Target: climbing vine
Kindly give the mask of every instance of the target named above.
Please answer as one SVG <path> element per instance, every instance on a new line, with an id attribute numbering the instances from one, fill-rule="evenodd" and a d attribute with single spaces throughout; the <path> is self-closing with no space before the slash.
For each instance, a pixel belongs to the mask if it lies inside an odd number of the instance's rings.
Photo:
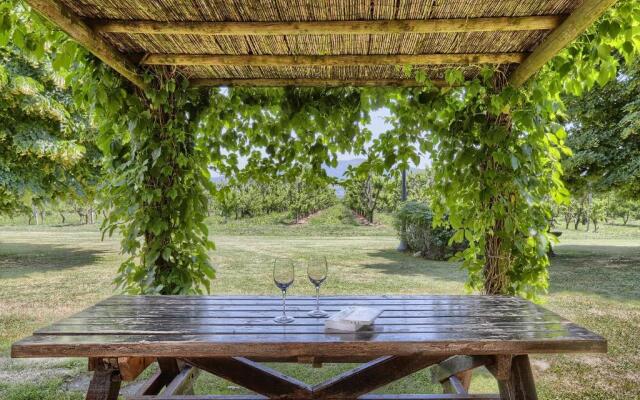
<path id="1" fill-rule="evenodd" d="M 40 18 L 33 16 L 21 1 L 1 2 L 0 44 L 12 43 L 32 57 L 51 60 L 52 67 L 64 76 L 78 103 L 86 110 L 99 133 L 98 141 L 108 173 L 103 189 L 108 199 L 105 205 L 109 215 L 102 227 L 106 235 L 120 231 L 125 259 L 116 282 L 128 293 L 198 293 L 209 290 L 214 271 L 206 253 L 212 248 L 204 221 L 206 214 L 206 191 L 223 196 L 211 184 L 208 166 L 237 181 L 259 180 L 278 175 L 296 177 L 306 170 L 323 177 L 323 164 L 335 165 L 339 153 L 364 154 L 372 135 L 364 127 L 372 110 L 383 107 L 390 108 L 392 129 L 373 141 L 365 167 L 384 171 L 417 163 L 425 152 L 432 156 L 435 187 L 433 202 L 436 223 L 444 224 L 445 216 L 456 232 L 453 240 L 469 242 L 468 248 L 458 255 L 469 274 L 468 287 L 491 294 L 502 293 L 536 296 L 547 288 L 550 203 L 565 201 L 568 194 L 562 183 L 561 158 L 570 154 L 566 147 L 562 95 L 579 95 L 616 77 L 619 64 L 634 59 L 640 46 L 640 4 L 632 0 L 621 0 L 589 31 L 552 61 L 523 88 L 511 88 L 500 70 L 484 69 L 469 82 L 458 69 L 448 70 L 445 75 L 451 87 L 435 89 L 423 74 L 416 73 L 424 88 L 384 90 L 346 88 L 313 90 L 308 88 L 203 90 L 190 89 L 185 78 L 168 69 L 145 77 L 149 88 L 144 93 L 135 89 Z"/>

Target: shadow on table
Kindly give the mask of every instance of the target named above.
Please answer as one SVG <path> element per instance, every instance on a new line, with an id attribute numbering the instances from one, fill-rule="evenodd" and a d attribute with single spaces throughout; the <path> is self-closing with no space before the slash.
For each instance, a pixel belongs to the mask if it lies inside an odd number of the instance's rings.
<path id="1" fill-rule="evenodd" d="M 18 278 L 35 271 L 39 272 L 56 271 L 92 265 L 98 261 L 105 254 L 110 252 L 93 248 L 80 248 L 67 245 L 52 244 L 18 243 L 4 242 L 0 244 L 0 277 L 5 279 L 12 278 Z"/>

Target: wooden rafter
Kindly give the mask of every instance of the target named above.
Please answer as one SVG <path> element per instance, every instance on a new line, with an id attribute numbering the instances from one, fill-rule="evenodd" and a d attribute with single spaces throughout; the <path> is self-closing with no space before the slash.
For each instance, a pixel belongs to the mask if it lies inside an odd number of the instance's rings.
<path id="1" fill-rule="evenodd" d="M 509 64 L 522 62 L 526 57 L 527 53 L 476 53 L 472 54 L 432 54 L 410 55 L 295 55 L 211 55 L 185 54 L 149 54 L 142 59 L 141 64 L 146 65 L 210 65 L 233 66 L 334 66 L 357 65 L 432 65 L 455 64 Z"/>
<path id="2" fill-rule="evenodd" d="M 202 87 L 235 86 L 240 87 L 275 87 L 294 86 L 317 87 L 340 87 L 344 86 L 363 87 L 381 86 L 396 87 L 418 87 L 423 85 L 413 79 L 354 79 L 350 80 L 328 79 L 315 79 L 311 78 L 297 79 L 293 78 L 289 79 L 247 79 L 243 78 L 239 79 L 231 78 L 202 78 L 191 80 L 191 86 Z M 446 81 L 438 80 L 430 82 L 436 86 L 447 86 Z"/>
<path id="3" fill-rule="evenodd" d="M 585 0 L 582 5 L 571 14 L 559 27 L 552 31 L 543 43 L 538 46 L 535 50 L 514 72 L 510 78 L 510 83 L 517 87 L 522 85 L 532 76 L 536 73 L 550 60 L 588 28 L 610 7 L 618 0 Z"/>
<path id="4" fill-rule="evenodd" d="M 382 34 L 405 33 L 441 33 L 552 30 L 561 24 L 565 17 L 557 15 L 545 16 L 507 17 L 460 19 L 400 20 L 352 21 L 269 22 L 219 22 L 173 21 L 169 22 L 142 20 L 98 20 L 90 22 L 91 26 L 98 32 L 107 33 L 197 35 L 293 35 L 346 34 Z"/>
<path id="5" fill-rule="evenodd" d="M 143 80 L 134 67 L 118 50 L 104 40 L 90 27 L 73 13 L 70 9 L 56 1 L 48 0 L 27 0 L 28 4 L 36 11 L 66 32 L 72 38 L 92 53 L 101 60 L 141 89 L 144 89 L 145 85 Z"/>

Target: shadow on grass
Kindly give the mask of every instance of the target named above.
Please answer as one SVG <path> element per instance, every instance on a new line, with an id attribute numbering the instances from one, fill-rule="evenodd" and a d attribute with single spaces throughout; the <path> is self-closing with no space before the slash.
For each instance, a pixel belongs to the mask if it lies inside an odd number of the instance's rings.
<path id="1" fill-rule="evenodd" d="M 56 271 L 93 265 L 108 251 L 91 248 L 79 248 L 66 245 L 27 243 L 10 243 L 5 242 L 0 244 L 0 278 L 18 278 L 35 271 L 39 272 Z"/>
<path id="2" fill-rule="evenodd" d="M 579 292 L 589 295 L 595 295 L 610 299 L 623 301 L 640 300 L 640 242 L 638 246 L 567 245 L 556 246 L 556 256 L 551 259 L 549 294 L 563 292 Z M 380 250 L 367 253 L 374 261 L 361 265 L 362 268 L 376 270 L 385 274 L 399 276 L 416 276 L 418 280 L 423 278 L 438 281 L 457 282 L 464 283 L 466 279 L 466 272 L 458 267 L 457 263 L 427 260 L 392 250 Z M 379 263 L 374 260 L 381 259 Z"/>
<path id="3" fill-rule="evenodd" d="M 565 292 L 581 292 L 587 294 L 594 294 L 606 298 L 617 300 L 640 300 L 640 250 L 640 246 L 569 245 L 560 245 L 555 248 L 556 256 L 552 258 L 550 272 L 550 293 Z"/>
<path id="4" fill-rule="evenodd" d="M 454 262 L 429 260 L 419 257 L 414 257 L 409 253 L 392 250 L 380 250 L 366 254 L 372 258 L 381 258 L 389 262 L 371 263 L 362 264 L 362 267 L 366 269 L 374 269 L 386 274 L 392 275 L 423 276 L 431 279 L 453 281 L 464 283 L 466 279 L 466 271 L 459 269 L 459 264 Z"/>

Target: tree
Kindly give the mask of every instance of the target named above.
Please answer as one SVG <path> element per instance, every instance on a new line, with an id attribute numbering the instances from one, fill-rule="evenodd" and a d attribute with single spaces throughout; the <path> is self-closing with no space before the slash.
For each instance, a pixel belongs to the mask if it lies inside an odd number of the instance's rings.
<path id="1" fill-rule="evenodd" d="M 69 91 L 47 61 L 39 62 L 31 59 L 17 48 L 9 46 L 0 48 L 0 213 L 11 213 L 33 206 L 34 213 L 40 212 L 44 204 L 78 195 L 82 186 L 100 171 L 92 167 L 99 154 L 88 152 L 88 147 L 94 152 L 93 133 L 83 112 L 74 105 Z"/>
<path id="2" fill-rule="evenodd" d="M 626 194 L 614 193 L 610 198 L 606 206 L 606 213 L 612 218 L 621 218 L 623 223 L 626 226 L 631 218 L 637 218 L 640 214 L 640 202 L 636 200 L 630 200 Z"/>
<path id="3" fill-rule="evenodd" d="M 596 198 L 590 205 L 588 215 L 589 220 L 593 225 L 593 232 L 598 232 L 598 223 L 605 218 L 606 208 L 606 200 L 601 198 Z"/>
<path id="4" fill-rule="evenodd" d="M 594 88 L 587 96 L 579 98 L 568 98 L 568 107 L 569 127 L 567 144 L 572 150 L 574 156 L 564 159 L 565 178 L 570 188 L 576 191 L 584 190 L 587 186 L 596 192 L 605 192 L 613 190 L 626 194 L 631 198 L 640 198 L 640 113 L 640 63 L 636 62 L 620 70 L 616 79 L 602 87 Z"/>
<path id="5" fill-rule="evenodd" d="M 287 88 L 283 89 L 232 89 L 226 92 L 190 89 L 186 80 L 169 69 L 159 69 L 145 77 L 146 90 L 135 89 L 77 47 L 64 48 L 68 41 L 52 28 L 29 30 L 14 22 L 26 17 L 9 2 L 9 29 L 2 20 L 0 36 L 27 39 L 34 54 L 53 54 L 53 64 L 67 65 L 71 53 L 74 65 L 68 77 L 76 91 L 75 98 L 92 110 L 109 174 L 107 191 L 110 214 L 104 226 L 105 232 L 121 231 L 123 252 L 130 257 L 121 267 L 118 282 L 130 293 L 191 293 L 208 289 L 213 273 L 206 252 L 211 246 L 204 223 L 210 179 L 206 166 L 210 164 L 227 176 L 297 176 L 308 166 L 321 177 L 323 164 L 335 165 L 339 152 L 362 154 L 371 134 L 362 128 L 372 109 L 384 106 L 391 108 L 393 129 L 374 140 L 373 148 L 386 171 L 409 169 L 409 161 L 418 164 L 422 153 L 432 154 L 434 177 L 434 219 L 442 224 L 448 214 L 457 241 L 467 240 L 469 245 L 460 256 L 469 274 L 468 286 L 488 294 L 520 294 L 533 297 L 547 288 L 550 200 L 562 204 L 569 197 L 562 181 L 561 155 L 566 152 L 562 94 L 579 95 L 616 77 L 620 59 L 629 64 L 640 48 L 638 29 L 640 5 L 636 0 L 621 0 L 593 27 L 543 68 L 536 78 L 520 88 L 509 87 L 501 68 L 479 68 L 476 76 L 469 77 L 453 67 L 443 72 L 451 87 L 435 88 L 423 72 L 413 73 L 424 87 L 388 90 Z M 45 31 L 54 32 L 55 40 L 41 40 Z M 247 167 L 239 169 L 238 156 L 247 157 Z"/>
<path id="6" fill-rule="evenodd" d="M 364 216 L 371 225 L 374 221 L 374 216 L 375 212 L 385 208 L 393 199 L 397 197 L 397 185 L 396 180 L 388 174 L 377 174 L 373 171 L 364 171 L 350 167 L 345 174 L 346 178 L 343 183 L 346 190 L 345 195 L 345 202 L 349 208 L 358 214 Z"/>

